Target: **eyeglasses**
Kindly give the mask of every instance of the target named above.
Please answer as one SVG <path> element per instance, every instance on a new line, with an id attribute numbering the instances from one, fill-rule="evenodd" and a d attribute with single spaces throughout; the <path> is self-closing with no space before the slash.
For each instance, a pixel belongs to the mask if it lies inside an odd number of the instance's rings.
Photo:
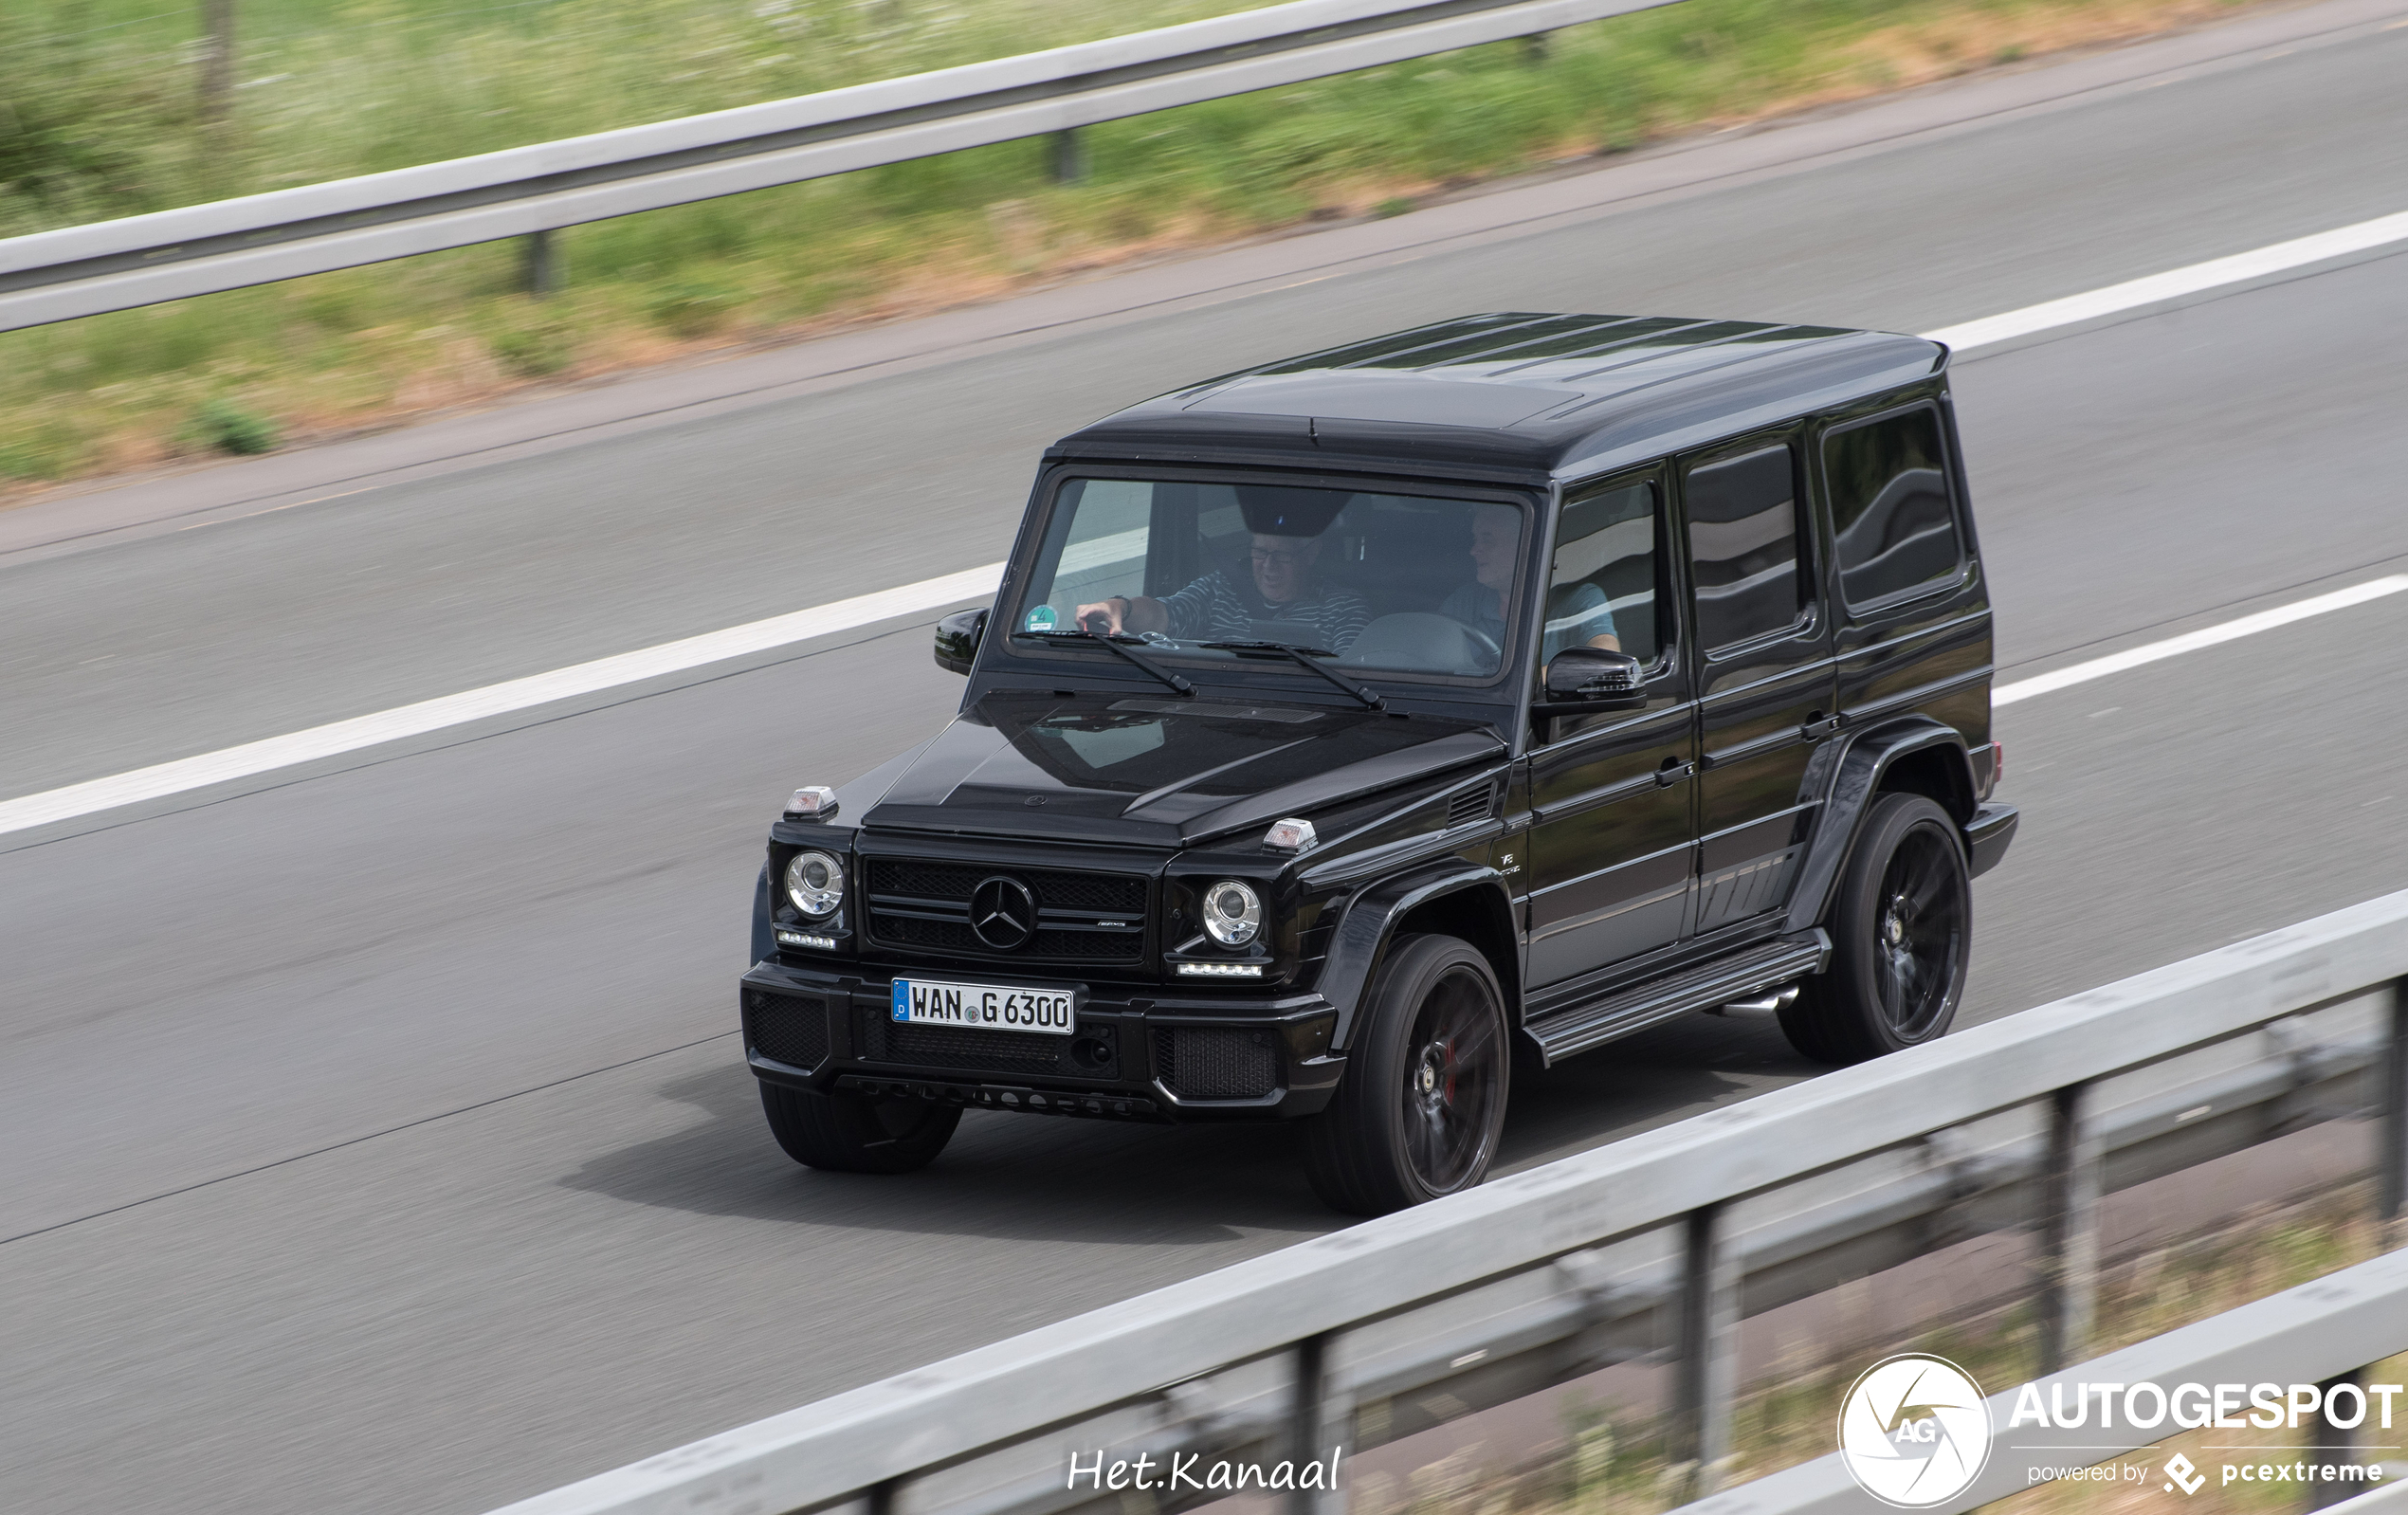
<path id="1" fill-rule="evenodd" d="M 1303 560 L 1304 555 L 1295 552 L 1256 548 L 1250 553 L 1253 563 L 1259 566 L 1277 565 L 1283 567 L 1293 567 Z"/>

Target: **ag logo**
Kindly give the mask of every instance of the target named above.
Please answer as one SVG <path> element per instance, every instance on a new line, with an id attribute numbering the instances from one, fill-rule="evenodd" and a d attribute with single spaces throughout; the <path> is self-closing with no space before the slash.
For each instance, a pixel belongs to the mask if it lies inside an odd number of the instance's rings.
<path id="1" fill-rule="evenodd" d="M 1888 1358 L 1869 1368 L 1849 1389 L 1837 1423 L 1842 1458 L 1858 1485 L 1882 1503 L 1904 1508 L 1923 1508 L 1944 1502 L 1971 1485 L 1986 1461 L 1992 1427 L 1984 1397 L 1969 1375 L 1944 1360 L 1916 1353 Z"/>

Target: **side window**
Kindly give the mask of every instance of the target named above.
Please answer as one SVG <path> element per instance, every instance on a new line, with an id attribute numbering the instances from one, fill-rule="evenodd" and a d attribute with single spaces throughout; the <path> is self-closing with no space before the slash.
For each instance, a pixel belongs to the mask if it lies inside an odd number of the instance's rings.
<path id="1" fill-rule="evenodd" d="M 1659 656 L 1667 640 L 1658 600 L 1658 490 L 1653 481 L 1623 482 L 1572 497 L 1563 504 L 1553 546 L 1541 665 L 1568 646 L 1590 645 L 1617 648 L 1651 665 Z"/>
<path id="2" fill-rule="evenodd" d="M 1950 499 L 1937 412 L 1926 407 L 1828 434 L 1822 446 L 1843 599 L 1853 608 L 1953 578 L 1961 565 L 1961 549 Z"/>
<path id="3" fill-rule="evenodd" d="M 1781 444 L 1694 467 L 1685 475 L 1685 500 L 1700 645 L 1709 652 L 1788 628 L 1800 620 L 1801 604 L 1794 461 L 1790 446 Z"/>

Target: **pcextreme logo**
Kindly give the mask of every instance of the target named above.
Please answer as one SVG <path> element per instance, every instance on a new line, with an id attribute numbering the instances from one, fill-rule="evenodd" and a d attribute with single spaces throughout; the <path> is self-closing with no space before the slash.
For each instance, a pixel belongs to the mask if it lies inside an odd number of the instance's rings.
<path id="1" fill-rule="evenodd" d="M 2208 1480 L 2186 1456 L 2178 1452 L 2167 1461 L 2163 1469 L 2169 1481 L 2162 1486 L 2170 1493 L 2178 1488 L 2186 1495 L 2195 1494 Z"/>
<path id="2" fill-rule="evenodd" d="M 1992 1426 L 1982 1392 L 1967 1373 L 1945 1360 L 1923 1354 L 1905 1354 L 1879 1360 L 1854 1381 L 1843 1400 L 1837 1429 L 1843 1461 L 1858 1485 L 1880 1502 L 1899 1508 L 1924 1508 L 1944 1502 L 1973 1484 L 1988 1456 Z"/>

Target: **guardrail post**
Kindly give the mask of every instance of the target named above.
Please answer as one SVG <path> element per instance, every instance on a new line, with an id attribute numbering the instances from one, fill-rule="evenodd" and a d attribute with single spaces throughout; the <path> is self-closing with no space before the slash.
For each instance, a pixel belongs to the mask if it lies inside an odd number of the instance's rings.
<path id="1" fill-rule="evenodd" d="M 202 8 L 205 33 L 201 60 L 202 67 L 200 96 L 203 119 L 213 127 L 222 124 L 229 112 L 234 85 L 235 59 L 235 20 L 234 0 L 205 0 Z"/>
<path id="2" fill-rule="evenodd" d="M 2311 1440 L 2308 1463 L 2312 1467 L 2338 1467 L 2357 1460 L 2360 1429 L 2365 1425 L 2363 1392 L 2359 1396 L 2360 1413 L 2353 1427 L 2335 1426 L 2326 1413 L 2326 1400 L 2337 1386 L 2360 1387 L 2361 1372 L 2351 1372 L 2322 1381 L 2317 1413 L 2305 1423 Z M 2327 1481 L 2319 1476 L 2308 1483 L 2307 1508 L 2313 1510 L 2336 1504 L 2364 1490 L 2364 1486 L 2348 1484 L 2336 1477 Z"/>
<path id="3" fill-rule="evenodd" d="M 528 293 L 539 298 L 554 294 L 559 286 L 559 264 L 551 228 L 534 231 L 523 239 L 525 286 Z"/>
<path id="4" fill-rule="evenodd" d="M 1694 1501 L 1715 1491 L 1730 1447 L 1741 1306 L 1739 1260 L 1728 1239 L 1726 1207 L 1719 1204 L 1689 1211 L 1684 1219 L 1684 1249 L 1675 1400 L 1672 1418 L 1671 1461 L 1690 1465 L 1683 1501 Z"/>
<path id="5" fill-rule="evenodd" d="M 2101 1145 L 2092 1117 L 2093 1086 L 2077 1084 L 2056 1090 L 2051 1100 L 2040 1236 L 2039 1375 L 2058 1372 L 2082 1359 L 2093 1323 L 2097 1273 L 2096 1213 L 2100 1188 Z"/>
<path id="6" fill-rule="evenodd" d="M 1085 179 L 1086 169 L 1085 146 L 1078 128 L 1068 128 L 1052 133 L 1049 139 L 1049 168 L 1051 178 L 1057 184 L 1073 184 Z"/>
<path id="7" fill-rule="evenodd" d="M 1323 1456 L 1326 1449 L 1320 1448 L 1327 1386 L 1326 1363 L 1329 1337 L 1325 1334 L 1309 1337 L 1299 1342 L 1295 1351 L 1294 1398 L 1291 1407 L 1288 1454 L 1299 1472 L 1298 1486 L 1287 1494 L 1283 1515 L 1322 1515 L 1325 1491 L 1302 1487 L 1304 1464 Z M 1337 1508 L 1334 1499 L 1327 1507 Z"/>
<path id="8" fill-rule="evenodd" d="M 2402 1241 L 2403 1211 L 2408 1211 L 2408 979 L 2398 979 L 2391 983 L 2387 1038 L 2383 1057 L 2382 1105 L 2378 1123 L 2381 1146 L 2376 1166 L 2379 1174 L 2378 1218 L 2387 1248 L 2397 1248 Z"/>

